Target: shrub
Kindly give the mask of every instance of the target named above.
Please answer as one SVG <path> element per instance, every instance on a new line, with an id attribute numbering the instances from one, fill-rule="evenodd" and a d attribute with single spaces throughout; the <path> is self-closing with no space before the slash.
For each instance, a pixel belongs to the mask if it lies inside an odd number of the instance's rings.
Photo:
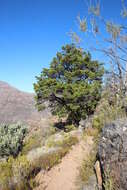
<path id="1" fill-rule="evenodd" d="M 69 132 L 76 129 L 74 125 L 66 125 L 65 128 L 65 132 Z"/>
<path id="2" fill-rule="evenodd" d="M 4 190 L 8 190 L 12 189 L 17 190 L 25 190 L 32 189 L 37 185 L 34 179 L 35 175 L 42 169 L 48 170 L 52 167 L 60 162 L 63 156 L 64 158 L 65 154 L 67 154 L 70 149 L 72 145 L 78 142 L 77 138 L 65 133 L 62 133 L 63 137 L 64 136 L 62 141 L 58 140 L 57 142 L 53 142 L 53 146 L 50 148 L 45 147 L 46 149 L 47 150 L 43 151 L 43 147 L 40 147 L 40 151 L 42 148 L 42 153 L 35 152 L 36 156 L 33 160 L 29 160 L 35 156 L 31 155 L 29 158 L 27 153 L 32 147 L 32 151 L 36 150 L 38 146 L 37 140 L 38 134 L 27 139 L 25 143 L 26 143 L 24 148 L 22 152 L 15 158 L 11 156 L 9 156 L 7 160 L 3 161 L 0 162 L 0 189 Z M 27 147 L 27 143 L 28 141 L 28 145 Z M 23 153 L 25 154 L 27 155 L 23 155 Z"/>
<path id="3" fill-rule="evenodd" d="M 78 141 L 77 137 L 74 137 L 67 134 L 63 134 L 64 138 L 61 140 L 57 140 L 56 142 L 54 136 L 50 137 L 46 143 L 46 146 L 33 150 L 27 155 L 28 160 L 30 161 L 33 168 L 33 170 L 38 171 L 42 169 L 49 169 L 56 164 L 59 163 L 62 157 L 65 156 L 66 153 L 68 153 L 72 146 L 73 145 L 77 143 Z"/>
<path id="4" fill-rule="evenodd" d="M 49 130 L 49 134 L 47 135 L 52 135 L 58 132 L 60 130 L 57 128 L 53 125 L 52 125 Z"/>
<path id="5" fill-rule="evenodd" d="M 9 157 L 11 155 L 15 157 L 16 157 L 21 149 L 23 144 L 23 140 L 25 136 L 27 131 L 27 127 L 23 125 L 19 124 L 13 124 L 9 125 L 1 125 L 0 128 L 0 157 Z"/>
<path id="6" fill-rule="evenodd" d="M 126 117 L 126 115 L 125 111 L 122 107 L 121 105 L 117 105 L 117 102 L 114 102 L 114 103 L 112 106 L 109 102 L 107 97 L 105 97 L 105 93 L 102 97 L 102 98 L 97 107 L 93 117 L 92 124 L 93 128 L 95 128 L 99 130 L 100 132 L 101 130 L 104 126 L 104 125 L 109 123 L 116 119 Z"/>
<path id="7" fill-rule="evenodd" d="M 92 150 L 89 155 L 88 155 L 86 159 L 85 158 L 80 169 L 80 178 L 83 183 L 87 183 L 91 175 L 92 176 L 94 173 L 94 166 L 96 159 L 96 151 L 94 151 Z"/>
<path id="8" fill-rule="evenodd" d="M 93 120 L 92 124 L 93 128 L 98 129 L 100 131 L 102 129 L 103 125 L 103 118 L 101 118 L 100 114 L 99 116 L 95 116 L 93 119 Z"/>
<path id="9" fill-rule="evenodd" d="M 42 140 L 42 135 L 38 134 L 35 134 L 33 135 L 26 140 L 23 145 L 22 154 L 25 155 L 30 151 L 33 149 L 34 149 L 41 146 Z"/>
<path id="10" fill-rule="evenodd" d="M 92 136 L 93 138 L 93 140 L 97 140 L 99 137 L 100 133 L 98 129 L 96 128 L 90 127 L 92 128 L 87 128 L 84 130 L 83 137 L 84 139 L 88 137 L 88 136 Z"/>
<path id="11" fill-rule="evenodd" d="M 10 160 L 7 162 L 3 161 L 5 162 L 0 162 L 0 189 L 2 189 L 5 190 L 3 189 L 9 190 L 9 188 L 12 176 L 12 161 Z"/>
<path id="12" fill-rule="evenodd" d="M 30 164 L 25 156 L 18 156 L 15 160 L 13 157 L 9 157 L 8 160 L 9 161 L 1 162 L 0 163 L 0 189 L 4 190 L 8 190 L 12 189 L 16 190 L 29 189 L 29 183 L 28 178 L 31 172 L 31 168 Z"/>
<path id="13" fill-rule="evenodd" d="M 76 142 L 77 144 L 79 140 L 78 139 L 76 136 L 67 136 L 63 141 L 62 145 L 63 149 L 65 147 L 70 147 L 76 144 Z"/>
<path id="14" fill-rule="evenodd" d="M 64 140 L 60 141 L 54 142 L 50 140 L 49 145 L 48 143 L 49 149 L 50 151 L 46 153 L 42 153 L 42 156 L 41 153 L 36 152 L 36 158 L 31 162 L 32 164 L 33 170 L 39 170 L 43 169 L 48 170 L 61 161 L 62 157 L 63 157 L 68 153 L 72 146 L 78 142 L 78 141 L 77 137 L 74 137 L 67 134 L 66 136 L 65 134 Z M 37 153 L 38 154 L 40 155 L 38 157 Z"/>
<path id="15" fill-rule="evenodd" d="M 72 136 L 69 134 L 67 134 L 63 132 L 64 133 L 59 134 L 59 135 L 58 137 L 56 133 L 56 135 L 52 135 L 52 136 L 48 138 L 50 139 L 47 139 L 46 144 L 46 146 L 50 148 L 53 147 L 70 147 L 78 142 L 78 141 L 77 137 Z"/>
<path id="16" fill-rule="evenodd" d="M 32 189 L 37 186 L 37 185 L 33 178 L 34 176 L 34 169 L 35 169 L 28 160 L 26 156 L 19 155 L 17 158 L 9 157 L 7 161 L 3 162 L 0 162 L 0 190 L 28 190 Z"/>
<path id="17" fill-rule="evenodd" d="M 114 181 L 109 169 L 108 168 L 104 175 L 105 180 L 104 181 L 103 185 L 105 190 L 117 190 L 120 188 L 117 189 L 115 186 Z"/>
<path id="18" fill-rule="evenodd" d="M 5 190 L 12 190 L 10 189 L 19 190 L 25 190 L 32 189 L 37 185 L 33 178 L 41 169 L 49 170 L 52 167 L 60 162 L 63 156 L 68 153 L 69 149 L 70 148 L 61 148 L 56 151 L 49 153 L 43 155 L 37 159 L 36 158 L 33 162 L 29 162 L 26 156 L 18 156 L 15 160 L 13 157 L 9 157 L 8 160 L 9 161 L 1 162 L 0 163 L 0 189 Z"/>

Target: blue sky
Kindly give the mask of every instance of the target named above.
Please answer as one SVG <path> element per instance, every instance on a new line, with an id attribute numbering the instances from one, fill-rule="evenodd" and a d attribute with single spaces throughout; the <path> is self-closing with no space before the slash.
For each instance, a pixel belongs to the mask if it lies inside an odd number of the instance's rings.
<path id="1" fill-rule="evenodd" d="M 0 0 L 0 80 L 8 82 L 12 85 L 24 91 L 33 92 L 33 84 L 35 81 L 35 76 L 40 74 L 43 67 L 49 67 L 50 62 L 62 45 L 72 42 L 67 34 L 71 29 L 77 31 L 76 17 L 78 14 L 87 16 L 87 7 L 85 1 L 87 0 Z M 111 17 L 114 21 L 118 21 L 119 17 L 120 5 L 120 0 L 110 0 L 110 6 L 109 1 L 105 0 L 100 0 L 104 3 L 102 8 L 103 14 L 107 19 Z M 90 38 L 85 40 L 85 48 L 89 42 L 90 44 Z M 94 58 L 98 56 L 94 54 Z"/>

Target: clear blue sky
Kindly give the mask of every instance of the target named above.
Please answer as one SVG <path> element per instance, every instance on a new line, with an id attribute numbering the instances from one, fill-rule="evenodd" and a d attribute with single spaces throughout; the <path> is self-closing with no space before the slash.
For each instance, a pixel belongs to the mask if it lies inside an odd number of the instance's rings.
<path id="1" fill-rule="evenodd" d="M 48 67 L 53 57 L 63 44 L 70 43 L 70 39 L 67 34 L 71 29 L 77 31 L 76 17 L 79 13 L 87 16 L 87 7 L 84 0 L 0 0 L 0 80 L 8 82 L 12 85 L 24 91 L 33 92 L 33 82 L 35 82 L 35 76 L 39 74 L 43 67 Z M 102 10 L 105 17 L 108 18 L 112 17 L 116 22 L 119 18 L 120 0 L 110 0 L 110 6 L 108 0 L 102 0 L 103 4 Z M 88 42 L 90 42 L 90 38 L 86 42 L 86 47 Z"/>

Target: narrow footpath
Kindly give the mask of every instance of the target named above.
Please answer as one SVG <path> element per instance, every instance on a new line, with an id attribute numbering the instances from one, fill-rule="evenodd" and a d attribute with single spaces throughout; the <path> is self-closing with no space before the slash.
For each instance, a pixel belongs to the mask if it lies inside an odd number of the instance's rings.
<path id="1" fill-rule="evenodd" d="M 61 163 L 56 166 L 54 166 L 51 170 L 44 173 L 43 171 L 39 172 L 35 179 L 39 186 L 34 189 L 35 190 L 77 190 L 77 186 L 76 182 L 77 178 L 79 175 L 79 169 L 81 165 L 83 160 L 87 157 L 91 150 L 93 146 L 93 142 L 92 137 L 87 137 L 87 140 L 84 141 L 82 140 L 72 148 L 68 154 L 64 157 L 62 159 Z"/>

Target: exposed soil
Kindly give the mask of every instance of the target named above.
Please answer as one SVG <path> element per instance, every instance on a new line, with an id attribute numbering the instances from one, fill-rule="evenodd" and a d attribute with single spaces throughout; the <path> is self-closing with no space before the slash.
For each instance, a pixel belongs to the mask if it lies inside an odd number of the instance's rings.
<path id="1" fill-rule="evenodd" d="M 90 152 L 92 148 L 93 142 L 92 137 L 88 137 L 86 141 L 81 140 L 77 145 L 73 146 L 73 147 L 67 155 L 62 159 L 61 163 L 54 167 L 49 171 L 46 172 L 42 171 L 37 175 L 35 179 L 38 184 L 40 185 L 33 190 L 75 190 L 78 188 L 77 183 L 77 178 L 79 175 L 79 167 L 80 167 L 83 160 Z"/>

